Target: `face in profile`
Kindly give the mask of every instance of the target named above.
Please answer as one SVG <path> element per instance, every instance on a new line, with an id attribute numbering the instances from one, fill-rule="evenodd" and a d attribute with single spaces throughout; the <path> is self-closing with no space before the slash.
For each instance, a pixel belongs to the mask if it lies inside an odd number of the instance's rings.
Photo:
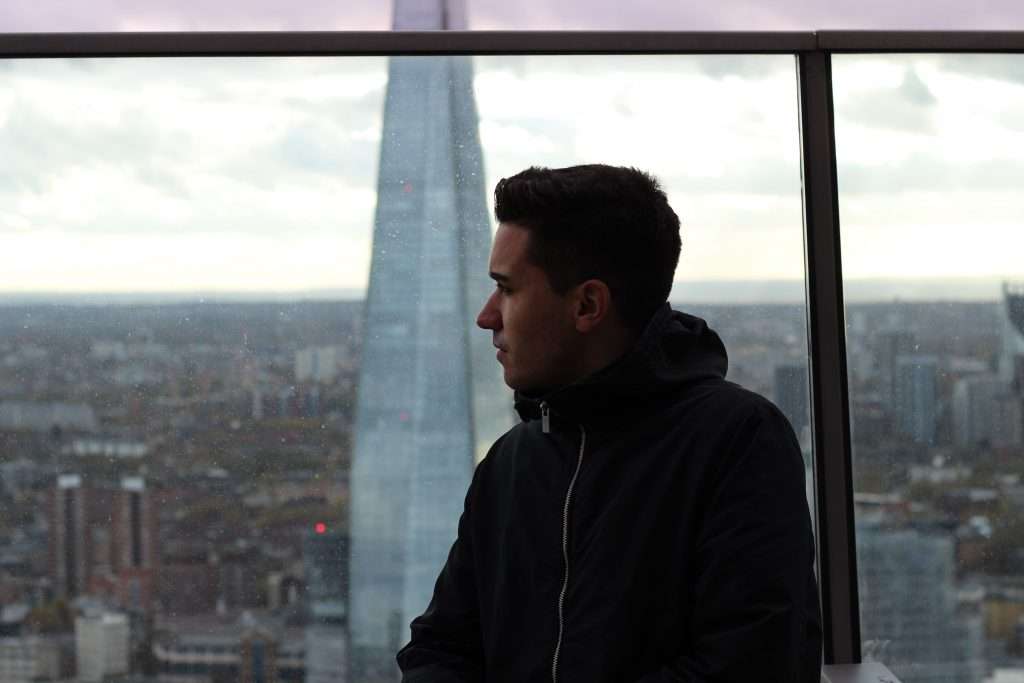
<path id="1" fill-rule="evenodd" d="M 580 339 L 575 328 L 573 316 L 573 302 L 569 294 L 561 295 L 553 290 L 545 272 L 528 260 L 529 231 L 513 223 L 500 223 L 491 251 L 489 269 L 496 286 L 477 317 L 478 326 L 492 332 L 492 341 L 497 350 L 497 360 L 502 365 L 505 383 L 513 389 L 531 395 L 541 395 L 573 381 L 579 354 Z"/>

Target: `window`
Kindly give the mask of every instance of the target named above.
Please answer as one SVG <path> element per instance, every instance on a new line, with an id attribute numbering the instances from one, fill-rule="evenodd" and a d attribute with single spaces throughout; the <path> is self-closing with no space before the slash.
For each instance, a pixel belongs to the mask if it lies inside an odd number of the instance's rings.
<path id="1" fill-rule="evenodd" d="M 885 662 L 904 681 L 981 681 L 998 669 L 1020 671 L 1024 665 L 1019 644 L 1021 614 L 1020 489 L 1024 333 L 1021 306 L 1024 201 L 1018 189 L 1024 177 L 1024 138 L 1019 121 L 1024 101 L 1020 55 L 854 55 L 834 57 L 836 131 L 853 450 L 861 630 L 864 656 Z"/>
<path id="2" fill-rule="evenodd" d="M 60 601 L 86 594 L 138 615 L 155 614 L 156 643 L 187 634 L 201 653 L 257 629 L 280 651 L 303 652 L 308 677 L 363 679 L 391 664 L 411 619 L 422 611 L 451 542 L 472 466 L 514 417 L 485 333 L 471 327 L 488 288 L 486 262 L 492 228 L 488 198 L 496 180 L 532 164 L 557 166 L 596 161 L 636 165 L 659 176 L 683 222 L 683 255 L 672 300 L 719 329 L 731 354 L 731 378 L 775 399 L 790 418 L 811 463 L 797 100 L 793 55 L 600 56 L 47 59 L 4 62 L 0 138 L 7 166 L 0 192 L 5 247 L 0 257 L 0 432 L 18 458 L 4 464 L 0 549 L 26 565 L 0 574 L 0 588 L 15 601 L 35 601 L 56 612 Z M 183 667 L 173 647 L 152 650 L 162 668 Z M 55 567 L 30 567 L 51 548 L 63 561 Z M 266 665 L 254 644 L 251 667 Z"/>

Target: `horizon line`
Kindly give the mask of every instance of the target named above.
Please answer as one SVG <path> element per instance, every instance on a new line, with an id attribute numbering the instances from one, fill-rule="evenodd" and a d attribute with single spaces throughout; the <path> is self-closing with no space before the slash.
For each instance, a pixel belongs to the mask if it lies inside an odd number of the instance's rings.
<path id="1" fill-rule="evenodd" d="M 214 290 L 210 289 L 129 291 L 125 290 L 70 290 L 0 291 L 0 305 L 62 303 L 105 304 L 238 303 L 270 303 L 332 301 L 360 301 L 365 299 L 366 288 L 325 287 L 297 290 Z M 1024 282 L 1024 278 L 1008 278 L 1004 276 L 890 278 L 882 277 L 844 279 L 844 291 L 848 303 L 891 303 L 903 301 L 922 301 L 996 302 L 1002 299 L 1002 284 Z M 749 304 L 805 304 L 805 282 L 799 279 L 721 280 L 676 280 L 668 301 L 675 303 L 714 305 Z"/>

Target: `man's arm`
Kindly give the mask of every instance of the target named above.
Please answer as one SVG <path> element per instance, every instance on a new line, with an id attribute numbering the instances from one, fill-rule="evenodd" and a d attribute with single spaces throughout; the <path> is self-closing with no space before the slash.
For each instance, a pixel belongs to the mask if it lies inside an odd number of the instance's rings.
<path id="1" fill-rule="evenodd" d="M 425 613 L 412 621 L 412 639 L 397 655 L 398 663 L 403 672 L 402 683 L 474 683 L 483 681 L 483 648 L 472 547 L 471 503 L 477 480 L 475 475 L 459 522 L 458 537 L 450 551 L 448 559 L 437 580 L 431 601 Z"/>
<path id="2" fill-rule="evenodd" d="M 692 619 L 687 633 L 681 635 L 681 656 L 641 679 L 639 683 L 736 683 L 754 681 L 781 683 L 806 683 L 820 678 L 820 616 L 817 593 L 811 570 L 814 555 L 813 540 L 805 493 L 803 459 L 790 425 L 774 407 L 767 404 L 757 407 L 738 432 L 734 447 L 723 453 L 723 468 L 716 478 L 698 541 Z"/>

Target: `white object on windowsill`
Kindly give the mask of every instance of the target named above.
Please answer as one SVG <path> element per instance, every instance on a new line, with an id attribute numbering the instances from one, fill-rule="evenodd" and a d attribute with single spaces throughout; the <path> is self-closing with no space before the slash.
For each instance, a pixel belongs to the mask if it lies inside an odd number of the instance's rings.
<path id="1" fill-rule="evenodd" d="M 900 683 L 899 679 L 881 663 L 870 662 L 861 664 L 839 665 L 827 665 L 822 668 L 822 683 Z"/>

